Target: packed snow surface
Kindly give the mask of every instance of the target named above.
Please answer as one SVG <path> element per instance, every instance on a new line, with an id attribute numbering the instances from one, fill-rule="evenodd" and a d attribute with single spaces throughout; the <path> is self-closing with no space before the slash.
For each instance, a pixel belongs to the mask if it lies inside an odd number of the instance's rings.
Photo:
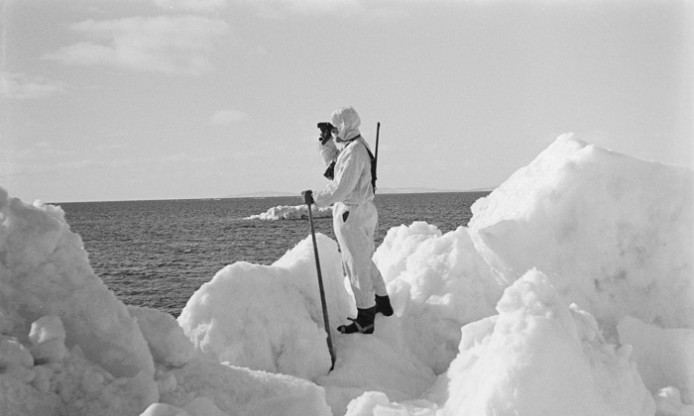
<path id="1" fill-rule="evenodd" d="M 691 170 L 641 161 L 590 145 L 566 134 L 472 208 L 474 215 L 468 226 L 444 234 L 423 221 L 390 229 L 373 257 L 387 283 L 396 315 L 377 318 L 374 335 L 340 335 L 333 330 L 356 311 L 344 278 L 337 244 L 325 235 L 316 235 L 336 360 L 331 372 L 311 240 L 309 236 L 270 266 L 239 262 L 223 268 L 191 297 L 178 319 L 157 310 L 123 305 L 93 272 L 79 236 L 71 231 L 59 206 L 23 203 L 0 188 L 0 415 L 114 416 L 333 415 L 365 416 L 533 415 L 626 415 L 694 416 L 694 292 L 693 273 L 694 175 Z"/>

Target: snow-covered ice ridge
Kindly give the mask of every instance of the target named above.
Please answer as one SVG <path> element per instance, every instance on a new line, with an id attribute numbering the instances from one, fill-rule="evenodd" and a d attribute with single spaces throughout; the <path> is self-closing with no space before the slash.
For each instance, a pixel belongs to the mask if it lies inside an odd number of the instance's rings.
<path id="1" fill-rule="evenodd" d="M 253 220 L 270 220 L 268 221 L 295 219 L 304 219 L 308 218 L 308 205 L 299 205 L 297 206 L 278 206 L 271 208 L 265 212 L 260 214 L 250 216 L 245 219 Z M 313 204 L 311 215 L 315 218 L 327 218 L 332 217 L 332 207 L 317 207 Z"/>
<path id="2" fill-rule="evenodd" d="M 178 320 L 154 309 L 124 306 L 93 272 L 79 235 L 71 232 L 60 207 L 24 203 L 0 191 L 0 414 L 43 416 L 144 415 L 148 416 L 297 415 L 517 415 L 654 415 L 694 415 L 693 171 L 641 161 L 589 145 L 566 134 L 472 208 L 474 216 L 468 225 L 443 235 L 436 227 L 419 222 L 390 229 L 374 257 L 386 280 L 397 315 L 377 318 L 375 335 L 339 335 L 331 328 L 338 361 L 330 373 L 310 236 L 269 266 L 239 262 L 223 268 L 191 297 Z M 318 243 L 332 328 L 355 310 L 344 280 L 336 242 L 319 233 Z"/>

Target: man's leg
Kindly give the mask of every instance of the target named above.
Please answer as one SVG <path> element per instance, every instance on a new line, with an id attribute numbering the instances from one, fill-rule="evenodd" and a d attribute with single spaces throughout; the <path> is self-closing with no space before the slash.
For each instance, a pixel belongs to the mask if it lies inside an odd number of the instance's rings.
<path id="1" fill-rule="evenodd" d="M 365 215 L 366 219 L 364 222 L 369 245 L 370 275 L 375 294 L 376 312 L 381 313 L 385 316 L 391 316 L 394 312 L 390 302 L 385 282 L 380 271 L 372 260 L 375 248 L 374 238 L 378 223 L 378 215 L 377 210 L 373 202 L 368 202 L 365 206 Z"/>
<path id="2" fill-rule="evenodd" d="M 361 231 L 359 226 L 360 216 L 359 207 L 352 207 L 351 212 L 346 205 L 340 203 L 336 205 L 333 215 L 333 221 L 335 233 L 339 243 L 344 267 L 354 293 L 357 308 L 369 308 L 374 306 L 374 289 L 371 280 L 371 275 L 370 265 L 365 262 L 366 254 L 368 249 L 365 234 Z"/>
<path id="3" fill-rule="evenodd" d="M 338 327 L 341 333 L 372 333 L 374 329 L 374 321 L 376 310 L 375 293 L 371 276 L 371 261 L 367 235 L 364 229 L 362 214 L 360 207 L 351 207 L 350 211 L 343 209 L 335 211 L 336 216 L 334 222 L 343 257 L 354 294 L 358 313 L 352 324 Z"/>

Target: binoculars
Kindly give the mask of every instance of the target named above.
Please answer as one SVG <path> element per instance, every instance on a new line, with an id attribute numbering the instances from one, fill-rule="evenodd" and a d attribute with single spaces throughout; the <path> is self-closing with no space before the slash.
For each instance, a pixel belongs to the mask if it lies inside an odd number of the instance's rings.
<path id="1" fill-rule="evenodd" d="M 326 141 L 330 139 L 332 130 L 334 129 L 334 127 L 331 123 L 327 122 L 319 122 L 317 125 L 321 132 L 319 141 L 320 140 L 321 144 L 325 144 Z"/>
<path id="2" fill-rule="evenodd" d="M 331 123 L 327 122 L 318 122 L 317 125 L 321 132 L 320 141 L 321 144 L 325 144 L 331 137 L 331 132 L 335 128 Z M 334 178 L 334 173 L 335 161 L 333 161 L 328 167 L 324 173 L 325 177 L 331 180 Z"/>

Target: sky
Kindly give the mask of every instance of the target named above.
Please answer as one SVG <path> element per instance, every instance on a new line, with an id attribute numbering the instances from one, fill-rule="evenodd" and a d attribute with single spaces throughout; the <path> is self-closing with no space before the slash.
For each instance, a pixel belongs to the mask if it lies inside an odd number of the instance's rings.
<path id="1" fill-rule="evenodd" d="M 571 131 L 590 143 L 641 159 L 694 168 L 693 53 L 694 1 L 660 0 L 526 0 L 117 0 L 0 0 L 2 48 L 0 76 L 0 186 L 21 200 L 53 202 L 212 198 L 261 192 L 297 192 L 325 187 L 324 168 L 317 152 L 317 122 L 329 120 L 332 111 L 351 104 L 361 115 L 363 136 L 374 147 L 377 125 L 380 121 L 378 187 L 465 190 L 494 187 L 525 166 L 560 135 Z"/>

